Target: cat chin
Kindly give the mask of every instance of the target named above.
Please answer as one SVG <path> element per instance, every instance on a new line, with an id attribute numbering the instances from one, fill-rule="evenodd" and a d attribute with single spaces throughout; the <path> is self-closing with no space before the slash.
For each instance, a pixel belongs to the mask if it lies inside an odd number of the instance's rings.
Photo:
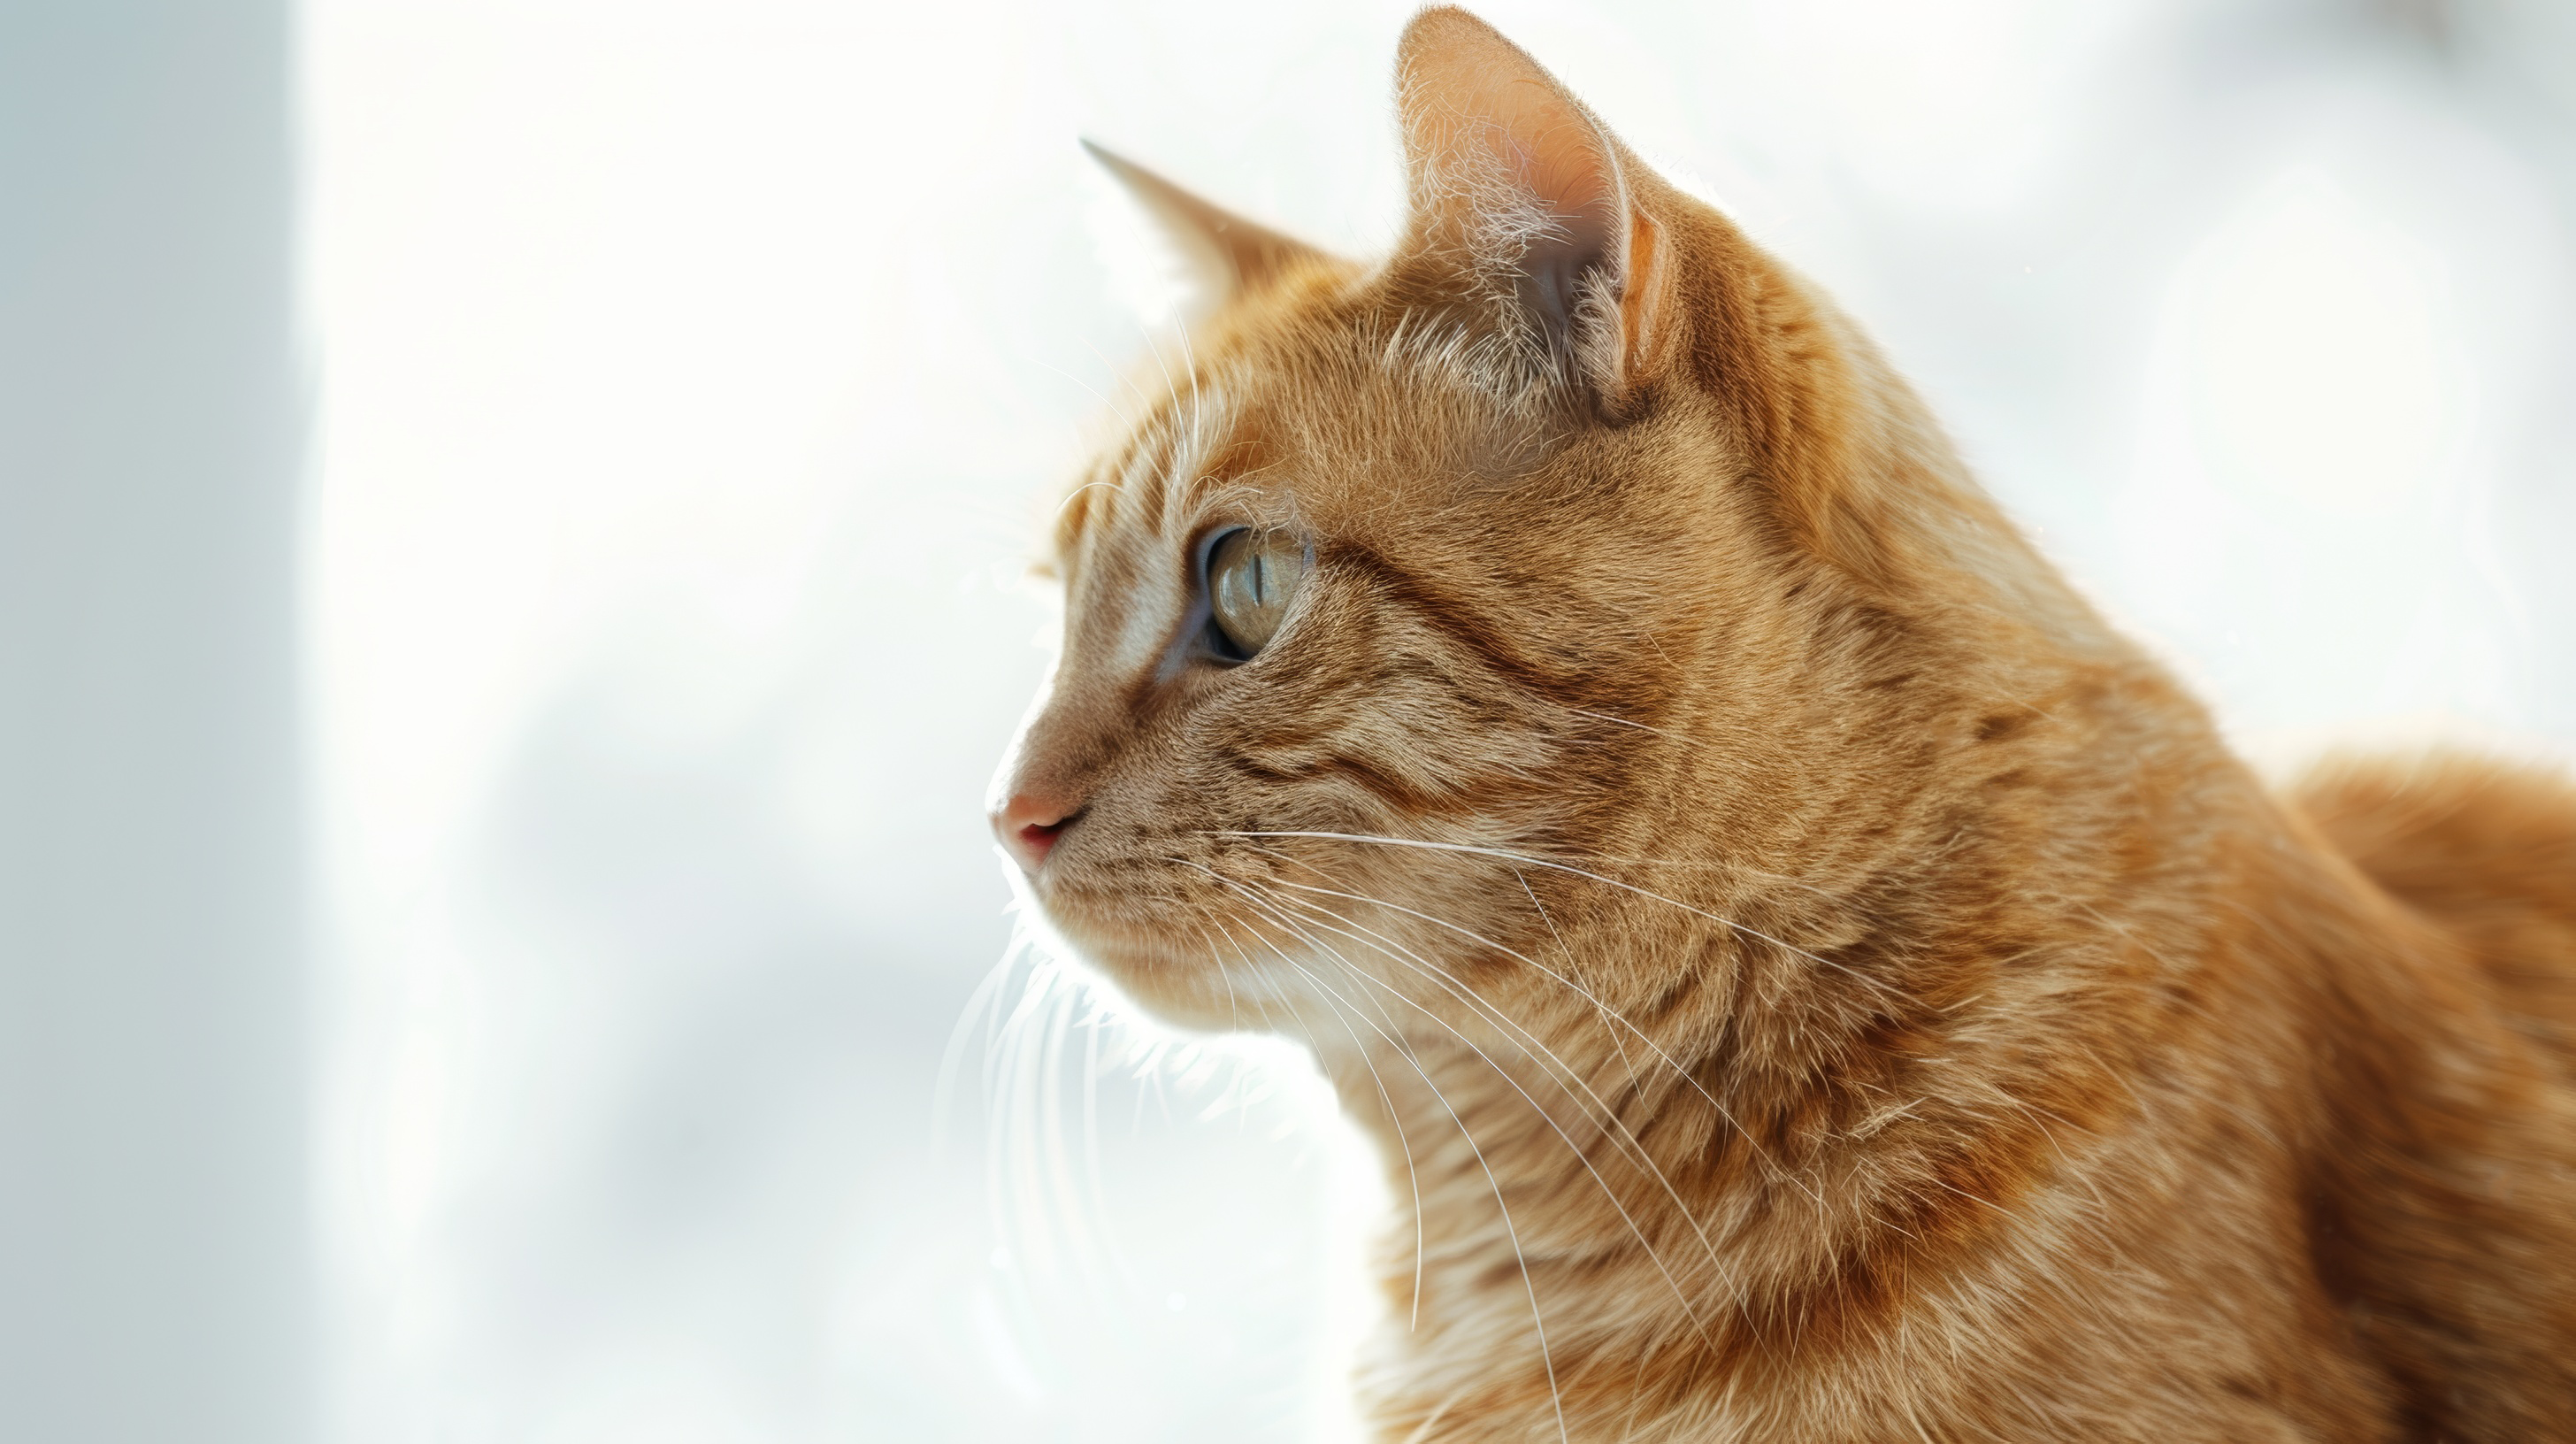
<path id="1" fill-rule="evenodd" d="M 1195 1032 L 1276 1032 L 1264 1019 L 1264 986 L 1234 969 L 1223 969 L 1201 946 L 1195 950 L 1177 940 L 1165 940 L 1128 926 L 1103 926 L 1083 918 L 1078 911 L 1046 907 L 1045 920 L 1061 949 L 1140 1012 L 1162 1024 Z"/>
<path id="2" fill-rule="evenodd" d="M 1121 999 L 1158 1024 L 1195 1033 L 1269 1033 L 1279 1031 L 1267 1022 L 1264 1004 L 1236 979 L 1225 978 L 1207 959 L 1182 964 L 1160 957 L 1111 956 L 1086 948 L 1077 954 L 1096 978 L 1107 983 Z"/>

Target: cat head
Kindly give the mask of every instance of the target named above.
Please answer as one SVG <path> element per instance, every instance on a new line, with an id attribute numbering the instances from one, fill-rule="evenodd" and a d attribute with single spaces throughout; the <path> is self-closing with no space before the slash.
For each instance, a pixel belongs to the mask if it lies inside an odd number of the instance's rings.
<path id="1" fill-rule="evenodd" d="M 1190 1024 L 1315 1030 L 1400 1005 L 1447 1013 L 1521 989 L 1541 1009 L 1579 966 L 1584 990 L 1631 1005 L 1668 987 L 1673 966 L 1725 967 L 1756 916 L 1815 941 L 1847 923 L 1823 900 L 1929 835 L 1925 799 L 1955 785 L 1941 770 L 2027 670 L 2081 649 L 2092 625 L 1966 478 L 1911 396 L 1844 320 L 1717 213 L 1655 175 L 1529 56 L 1461 10 L 1428 9 L 1404 32 L 1397 69 L 1410 215 L 1393 256 L 1364 267 L 1235 218 L 1124 161 L 1107 160 L 1200 260 L 1219 298 L 1191 333 L 1187 367 L 1063 500 L 1052 541 L 1066 608 L 1061 658 L 994 785 L 993 823 L 1056 929 L 1139 1000 Z"/>

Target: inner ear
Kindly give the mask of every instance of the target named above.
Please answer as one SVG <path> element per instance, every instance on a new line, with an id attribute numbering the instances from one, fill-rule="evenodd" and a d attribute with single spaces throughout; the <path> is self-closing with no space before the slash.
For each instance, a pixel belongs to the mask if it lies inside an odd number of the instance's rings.
<path id="1" fill-rule="evenodd" d="M 1560 202 L 1547 207 L 1554 226 L 1531 239 L 1520 259 L 1515 288 L 1519 300 L 1552 347 L 1574 344 L 1576 315 L 1588 290 L 1607 293 L 1594 301 L 1614 300 L 1623 266 L 1618 244 L 1619 228 L 1606 206 L 1586 204 L 1569 208 Z"/>
<path id="2" fill-rule="evenodd" d="M 1494 199 L 1528 208 L 1528 214 L 1505 219 L 1520 249 L 1515 268 L 1515 294 L 1553 346 L 1573 340 L 1577 311 L 1587 287 L 1616 288 L 1625 270 L 1624 211 L 1615 156 L 1587 115 L 1543 79 L 1508 79 L 1489 96 L 1485 118 L 1473 125 L 1473 138 L 1522 194 Z"/>
<path id="3" fill-rule="evenodd" d="M 1632 300 L 1652 294 L 1635 267 L 1659 260 L 1652 222 L 1634 211 L 1620 148 L 1583 105 L 1531 58 L 1482 22 L 1458 9 L 1427 9 L 1408 27 L 1399 50 L 1399 105 L 1406 143 L 1411 207 L 1410 248 L 1466 262 L 1465 283 L 1511 305 L 1512 323 L 1583 374 L 1613 393 L 1634 380 L 1651 316 Z"/>

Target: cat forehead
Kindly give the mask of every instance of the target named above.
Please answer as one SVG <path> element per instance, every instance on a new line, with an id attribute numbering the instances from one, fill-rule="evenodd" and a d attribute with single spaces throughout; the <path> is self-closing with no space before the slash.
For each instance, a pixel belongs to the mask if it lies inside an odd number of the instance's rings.
<path id="1" fill-rule="evenodd" d="M 1111 537 L 1139 538 L 1183 531 L 1213 495 L 1222 493 L 1248 502 L 1263 497 L 1265 475 L 1271 492 L 1279 490 L 1277 468 L 1265 460 L 1257 426 L 1251 425 L 1221 381 L 1195 379 L 1178 388 L 1105 453 L 1067 498 L 1059 519 L 1057 547 L 1065 557 Z"/>
<path id="2" fill-rule="evenodd" d="M 1544 451 L 1549 425 L 1498 397 L 1433 334 L 1396 325 L 1361 329 L 1300 327 L 1284 340 L 1261 337 L 1198 358 L 1201 363 L 1173 377 L 1148 414 L 1103 455 L 1068 498 L 1056 533 L 1059 553 L 1067 558 L 1105 533 L 1173 535 L 1215 520 L 1365 532 L 1401 524 L 1406 507 L 1436 503 L 1464 479 L 1494 480 L 1530 469 Z"/>

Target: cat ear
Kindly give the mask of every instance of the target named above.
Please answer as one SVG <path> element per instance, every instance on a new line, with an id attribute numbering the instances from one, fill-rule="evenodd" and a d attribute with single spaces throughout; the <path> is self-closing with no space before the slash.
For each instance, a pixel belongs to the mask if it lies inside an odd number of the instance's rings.
<path id="1" fill-rule="evenodd" d="M 1398 52 L 1398 103 L 1406 150 L 1410 205 L 1407 251 L 1464 266 L 1463 286 L 1499 311 L 1506 329 L 1614 401 L 1650 372 L 1662 329 L 1656 323 L 1667 264 L 1662 228 L 1636 204 L 1624 149 L 1554 77 L 1483 21 L 1453 7 L 1423 10 L 1406 28 Z"/>
<path id="2" fill-rule="evenodd" d="M 1196 285 L 1202 311 L 1213 311 L 1238 296 L 1260 288 L 1280 274 L 1304 262 L 1323 259 L 1323 252 L 1227 212 L 1155 173 L 1085 138 L 1083 148 L 1140 202 L 1178 252 Z"/>

